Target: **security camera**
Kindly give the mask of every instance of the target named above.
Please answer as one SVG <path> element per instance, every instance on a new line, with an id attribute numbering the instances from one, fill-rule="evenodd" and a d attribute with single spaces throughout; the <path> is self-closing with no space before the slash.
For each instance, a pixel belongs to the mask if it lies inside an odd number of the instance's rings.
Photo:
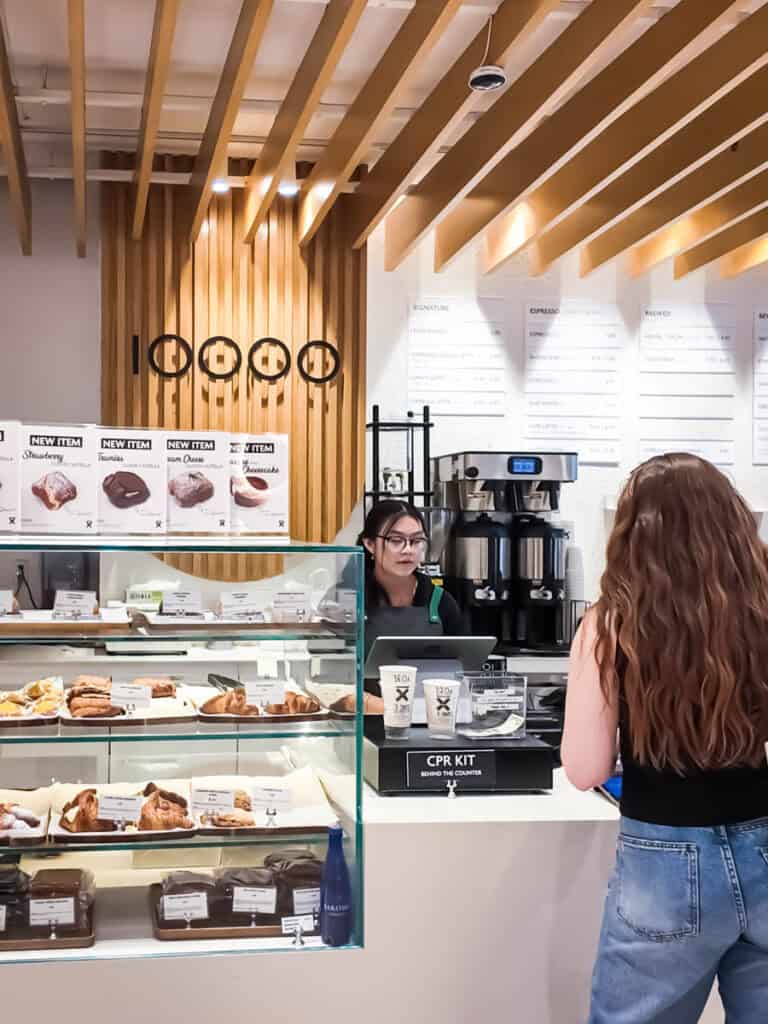
<path id="1" fill-rule="evenodd" d="M 503 87 L 507 82 L 507 75 L 503 68 L 497 65 L 482 65 L 471 72 L 468 80 L 470 89 L 474 91 L 484 92 L 493 91 Z"/>

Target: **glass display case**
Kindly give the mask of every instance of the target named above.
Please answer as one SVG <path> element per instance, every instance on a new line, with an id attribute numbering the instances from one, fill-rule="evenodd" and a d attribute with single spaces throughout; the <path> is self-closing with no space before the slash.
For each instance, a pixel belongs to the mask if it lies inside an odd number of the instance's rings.
<path id="1" fill-rule="evenodd" d="M 363 872 L 361 808 L 363 560 L 360 548 L 273 543 L 246 538 L 89 539 L 24 537 L 0 539 L 0 587 L 16 577 L 27 585 L 15 595 L 0 589 L 0 962 L 173 955 L 360 946 L 363 941 Z"/>

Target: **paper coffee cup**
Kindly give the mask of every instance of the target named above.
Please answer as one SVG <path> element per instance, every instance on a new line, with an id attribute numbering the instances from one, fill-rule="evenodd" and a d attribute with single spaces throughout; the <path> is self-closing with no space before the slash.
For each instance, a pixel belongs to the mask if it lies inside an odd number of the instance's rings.
<path id="1" fill-rule="evenodd" d="M 423 684 L 425 696 L 428 731 L 431 737 L 438 739 L 452 739 L 456 733 L 456 722 L 461 681 L 453 679 L 426 679 Z"/>
<path id="2" fill-rule="evenodd" d="M 386 738 L 401 739 L 408 736 L 412 720 L 413 702 L 417 671 L 417 667 L 404 665 L 380 666 L 380 683 L 384 705 L 384 720 L 385 734 Z"/>

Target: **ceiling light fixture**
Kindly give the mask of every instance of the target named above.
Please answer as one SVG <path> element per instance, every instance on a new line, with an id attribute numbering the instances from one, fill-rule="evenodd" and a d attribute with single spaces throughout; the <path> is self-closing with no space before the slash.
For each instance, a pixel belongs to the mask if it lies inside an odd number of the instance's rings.
<path id="1" fill-rule="evenodd" d="M 230 191 L 230 185 L 227 179 L 215 179 L 212 184 L 212 192 L 219 194 L 224 194 Z"/>
<path id="2" fill-rule="evenodd" d="M 501 66 L 494 64 L 485 65 L 490 47 L 493 16 L 490 16 L 488 26 L 488 32 L 485 50 L 480 66 L 470 73 L 468 83 L 472 91 L 484 92 L 495 91 L 507 84 L 507 76 L 505 71 Z"/>
<path id="3" fill-rule="evenodd" d="M 282 181 L 278 188 L 278 193 L 282 196 L 288 198 L 296 196 L 299 191 L 299 185 L 293 181 Z"/>

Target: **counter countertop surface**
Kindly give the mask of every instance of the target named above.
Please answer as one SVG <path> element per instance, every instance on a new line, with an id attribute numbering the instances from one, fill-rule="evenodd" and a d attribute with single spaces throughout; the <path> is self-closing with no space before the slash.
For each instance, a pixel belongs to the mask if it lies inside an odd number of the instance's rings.
<path id="1" fill-rule="evenodd" d="M 594 792 L 581 792 L 570 784 L 561 768 L 554 773 L 554 787 L 552 793 L 509 795 L 488 795 L 447 797 L 437 796 L 381 796 L 368 785 L 364 785 L 363 821 L 366 826 L 406 824 L 413 825 L 480 823 L 570 822 L 618 822 L 620 811 L 606 799 Z"/>

